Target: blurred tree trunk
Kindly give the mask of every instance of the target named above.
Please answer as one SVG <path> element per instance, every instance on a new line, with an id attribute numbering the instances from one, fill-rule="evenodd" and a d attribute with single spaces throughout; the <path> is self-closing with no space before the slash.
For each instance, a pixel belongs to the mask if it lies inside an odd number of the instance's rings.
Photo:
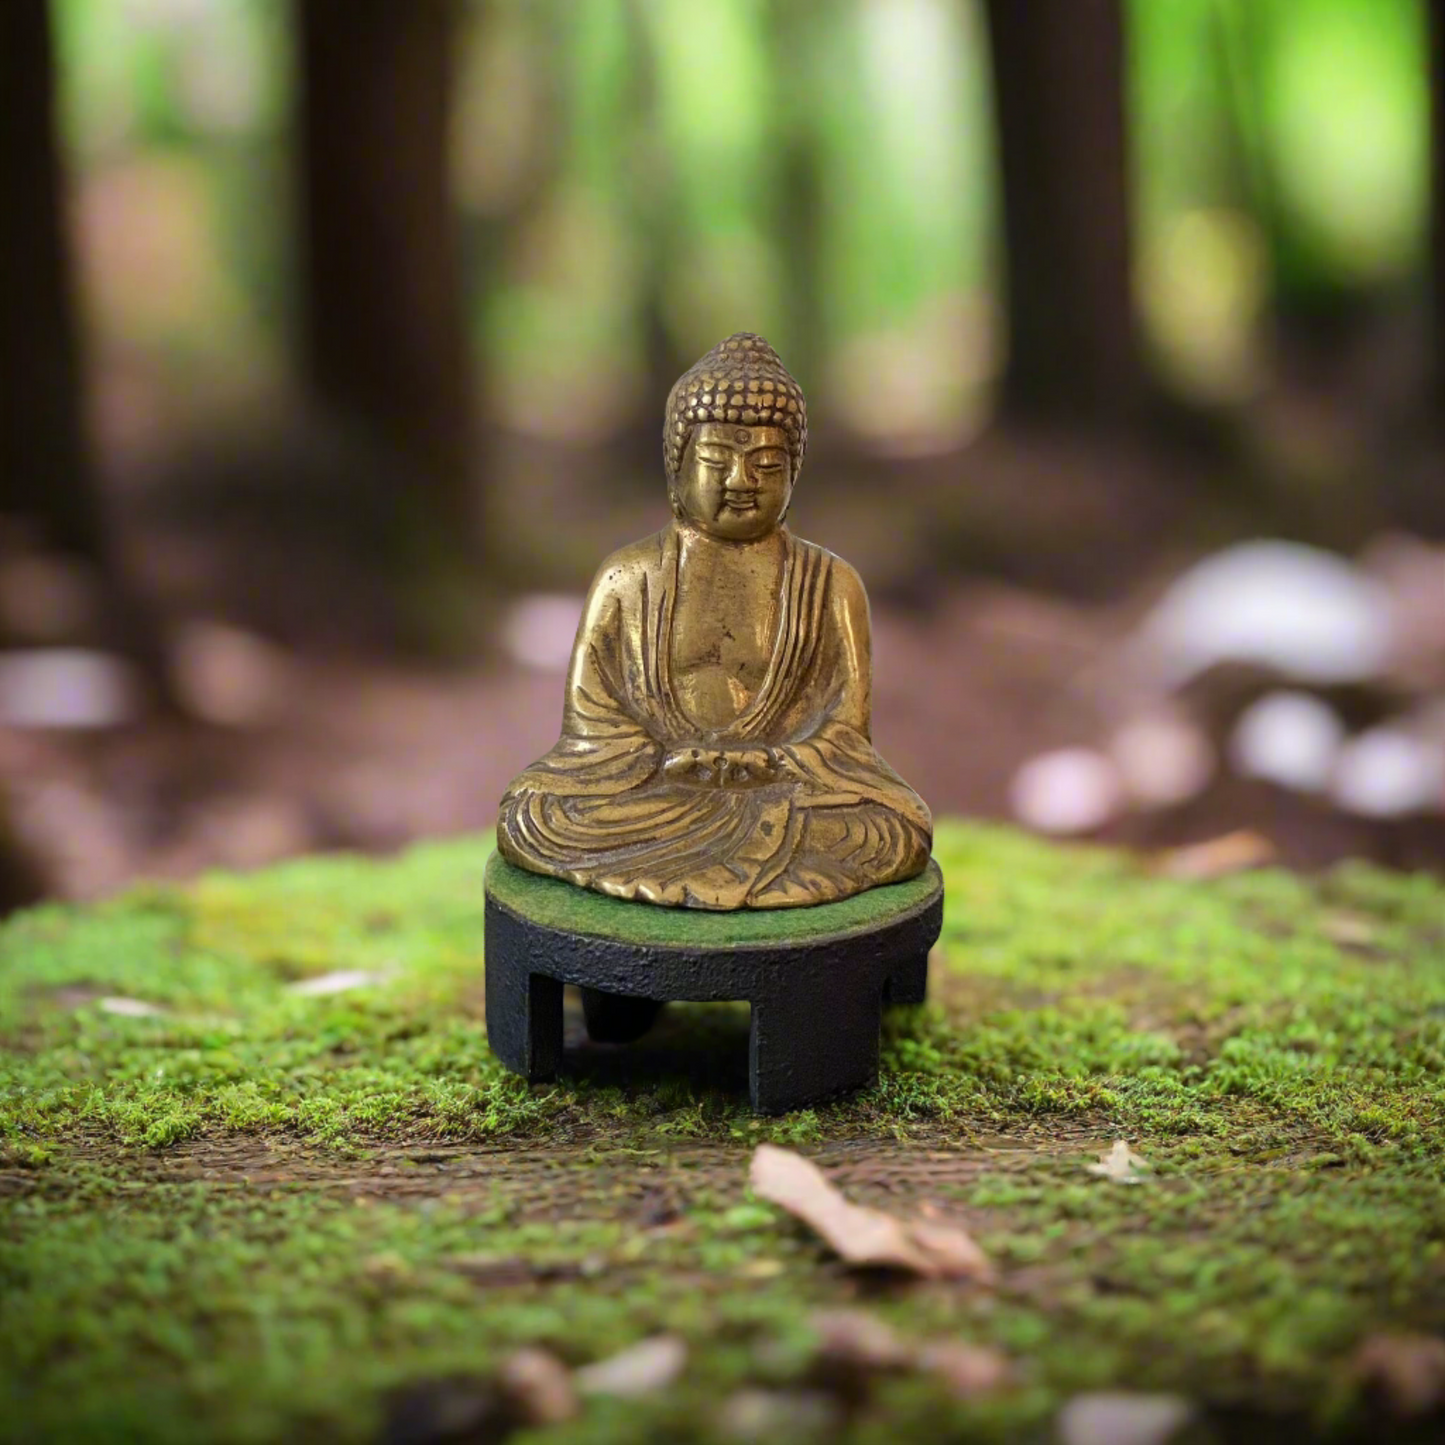
<path id="1" fill-rule="evenodd" d="M 820 385 L 820 344 L 824 328 L 823 311 L 818 285 L 819 230 L 823 208 L 819 158 L 812 136 L 795 134 L 785 141 L 781 165 L 781 200 L 778 221 L 780 263 L 785 279 L 784 303 L 788 322 L 785 364 L 806 391 Z"/>
<path id="2" fill-rule="evenodd" d="M 1438 415 L 1445 416 L 1445 0 L 1429 0 L 1429 26 L 1430 85 L 1432 116 L 1431 155 L 1432 210 L 1431 277 L 1433 313 L 1433 393 Z"/>
<path id="3" fill-rule="evenodd" d="M 423 483 L 419 522 L 443 541 L 474 557 L 480 548 L 472 487 L 473 417 L 459 230 L 451 198 L 449 148 L 456 10 L 452 0 L 297 0 L 302 247 L 301 296 L 309 384 L 324 407 L 368 430 L 418 471 Z"/>
<path id="4" fill-rule="evenodd" d="M 837 22 L 836 7 L 827 0 L 774 0 L 767 18 L 767 36 L 777 53 L 774 65 L 779 76 L 793 72 L 795 83 L 782 85 L 780 177 L 776 248 L 784 278 L 786 329 L 784 362 L 806 392 L 820 386 L 825 317 L 820 284 L 821 235 L 825 208 L 817 102 L 817 57 L 825 26 Z"/>
<path id="5" fill-rule="evenodd" d="M 679 345 L 669 321 L 662 287 L 680 243 L 678 218 L 673 207 L 672 187 L 658 187 L 653 169 L 634 169 L 634 178 L 628 192 L 632 218 L 643 254 L 643 279 L 638 300 L 638 320 L 642 349 L 644 412 L 650 422 L 653 415 L 660 419 L 671 386 L 698 358 Z M 664 100 L 651 26 L 655 23 L 655 8 L 645 0 L 631 0 L 626 9 L 631 48 L 639 58 L 638 79 L 633 98 L 644 127 L 659 155 L 664 153 L 659 116 Z"/>
<path id="6" fill-rule="evenodd" d="M 1132 299 L 1130 202 L 1124 105 L 1124 40 L 1120 0 L 986 0 L 1002 176 L 1009 352 L 1004 388 L 1005 409 L 1025 418 L 1109 424 L 1130 418 L 1143 398 L 1144 376 Z"/>
<path id="7" fill-rule="evenodd" d="M 102 549 L 101 517 L 84 432 L 78 338 L 73 306 L 71 255 L 64 219 L 65 187 L 55 116 L 55 80 L 47 0 L 4 0 L 0 5 L 0 394 L 4 400 L 0 423 L 0 510 L 40 524 L 44 544 L 100 562 Z"/>

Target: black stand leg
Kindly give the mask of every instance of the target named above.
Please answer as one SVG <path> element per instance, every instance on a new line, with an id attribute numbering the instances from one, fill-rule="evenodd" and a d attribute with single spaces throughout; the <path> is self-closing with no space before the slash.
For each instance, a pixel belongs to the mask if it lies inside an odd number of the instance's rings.
<path id="1" fill-rule="evenodd" d="M 494 1053 L 508 1067 L 532 1082 L 547 1082 L 555 1079 L 561 1066 L 563 1035 L 563 987 L 560 982 L 541 974 L 531 973 L 524 965 L 502 957 L 503 949 L 490 952 L 486 964 L 486 1010 L 488 1041 Z"/>
<path id="2" fill-rule="evenodd" d="M 910 957 L 896 967 L 885 985 L 884 1002 L 891 1005 L 920 1004 L 926 1001 L 929 954 L 925 951 Z"/>
<path id="3" fill-rule="evenodd" d="M 750 1044 L 750 1091 L 753 1108 L 760 1113 L 780 1113 L 813 1104 L 823 1098 L 877 1082 L 881 1001 L 875 989 L 840 990 L 823 1005 L 810 991 L 783 989 L 752 1001 Z"/>
<path id="4" fill-rule="evenodd" d="M 663 1004 L 654 1000 L 628 995 L 615 994 L 584 986 L 581 991 L 584 1016 L 588 1035 L 595 1043 L 626 1044 L 642 1037 L 652 1026 Z"/>

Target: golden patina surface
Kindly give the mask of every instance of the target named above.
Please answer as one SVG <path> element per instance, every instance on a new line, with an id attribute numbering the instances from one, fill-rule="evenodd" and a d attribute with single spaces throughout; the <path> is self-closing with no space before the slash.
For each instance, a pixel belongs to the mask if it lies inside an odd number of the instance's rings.
<path id="1" fill-rule="evenodd" d="M 561 738 L 554 748 L 513 782 L 503 800 L 497 838 L 504 857 L 522 867 L 624 898 L 710 909 L 769 908 L 825 903 L 919 874 L 927 865 L 931 840 L 930 810 L 872 748 L 869 614 L 866 593 L 855 570 L 831 552 L 792 536 L 784 522 L 807 441 L 803 394 L 763 338 L 739 333 L 716 347 L 678 381 L 668 400 L 663 453 L 674 520 L 660 532 L 615 553 L 600 568 L 586 601 L 569 672 Z"/>

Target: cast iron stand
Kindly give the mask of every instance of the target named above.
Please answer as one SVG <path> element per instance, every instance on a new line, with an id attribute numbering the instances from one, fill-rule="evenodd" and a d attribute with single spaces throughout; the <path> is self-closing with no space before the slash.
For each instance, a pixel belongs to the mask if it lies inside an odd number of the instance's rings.
<path id="1" fill-rule="evenodd" d="M 588 1029 L 593 1039 L 625 1043 L 646 1032 L 664 1001 L 747 1001 L 751 1006 L 749 1079 L 752 1105 L 761 1114 L 798 1109 L 877 1080 L 881 1007 L 923 1002 L 927 984 L 928 954 L 942 927 L 943 887 L 937 864 L 930 863 L 931 888 L 907 908 L 837 932 L 786 940 L 732 944 L 642 942 L 572 930 L 530 915 L 498 897 L 496 888 L 488 886 L 485 917 L 486 1015 L 490 1046 L 503 1063 L 532 1082 L 552 1081 L 562 1065 L 563 985 L 581 985 Z M 496 856 L 488 867 L 488 882 L 510 866 Z M 619 908 L 651 910 L 654 905 L 617 903 Z"/>

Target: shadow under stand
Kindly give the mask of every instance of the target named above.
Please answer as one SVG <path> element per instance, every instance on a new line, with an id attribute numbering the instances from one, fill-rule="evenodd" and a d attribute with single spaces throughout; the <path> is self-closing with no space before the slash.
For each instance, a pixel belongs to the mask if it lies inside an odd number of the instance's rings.
<path id="1" fill-rule="evenodd" d="M 589 1034 L 605 1042 L 626 1042 L 643 1034 L 664 1002 L 747 1001 L 751 1007 L 749 1076 L 751 1103 L 758 1113 L 782 1113 L 877 1081 L 881 1011 L 886 1004 L 920 1004 L 926 997 L 928 955 L 942 923 L 943 882 L 936 862 L 918 877 L 816 907 L 722 912 L 668 908 L 616 899 L 515 867 L 495 853 L 487 865 L 485 925 L 486 1015 L 490 1046 L 505 1065 L 534 1083 L 553 1080 L 562 1066 L 564 984 L 582 987 Z"/>

